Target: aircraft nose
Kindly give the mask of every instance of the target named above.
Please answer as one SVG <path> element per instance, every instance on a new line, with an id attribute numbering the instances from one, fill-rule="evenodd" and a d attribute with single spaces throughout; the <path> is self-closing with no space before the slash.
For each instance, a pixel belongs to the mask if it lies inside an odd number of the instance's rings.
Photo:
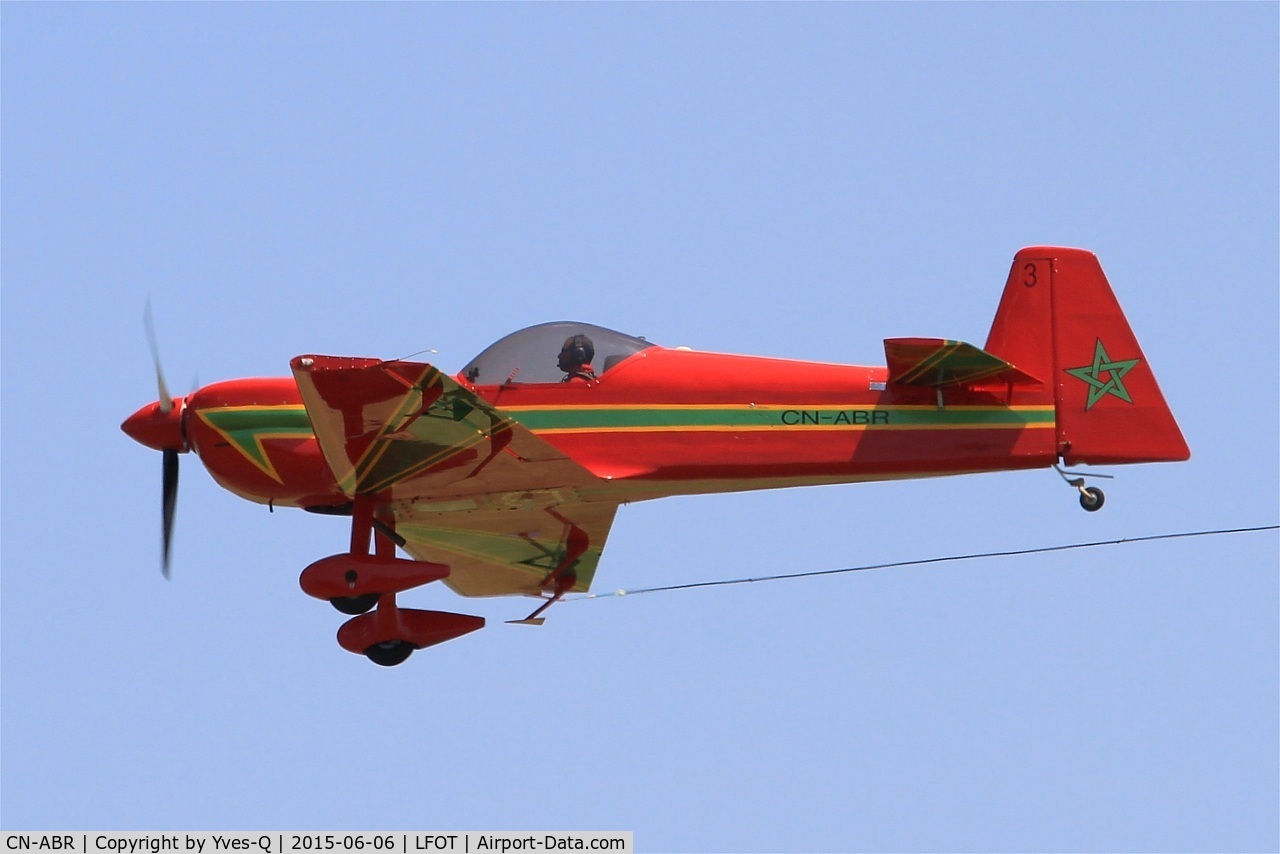
<path id="1" fill-rule="evenodd" d="M 188 450 L 182 423 L 182 416 L 185 401 L 181 398 L 173 398 L 168 407 L 162 408 L 160 401 L 155 401 L 140 408 L 121 424 L 121 429 L 130 437 L 141 444 L 156 450 L 169 450 L 184 452 Z"/>

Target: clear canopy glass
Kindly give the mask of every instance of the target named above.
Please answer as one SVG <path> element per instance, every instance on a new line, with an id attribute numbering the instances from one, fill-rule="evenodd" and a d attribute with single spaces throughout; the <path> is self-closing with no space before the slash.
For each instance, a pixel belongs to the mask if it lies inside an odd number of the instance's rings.
<path id="1" fill-rule="evenodd" d="M 462 370 L 461 375 L 474 385 L 496 385 L 506 383 L 543 383 L 560 382 L 566 375 L 558 366 L 558 356 L 567 338 L 576 335 L 585 335 L 593 345 L 594 353 L 591 363 L 598 377 L 603 375 L 630 356 L 653 345 L 645 340 L 587 323 L 560 321 L 532 326 L 513 333 L 494 343 L 477 356 Z"/>

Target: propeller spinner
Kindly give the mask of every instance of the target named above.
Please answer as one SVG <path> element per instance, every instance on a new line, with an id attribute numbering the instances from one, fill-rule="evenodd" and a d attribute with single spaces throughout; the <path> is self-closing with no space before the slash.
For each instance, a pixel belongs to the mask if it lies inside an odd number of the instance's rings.
<path id="1" fill-rule="evenodd" d="M 169 578 L 169 561 L 178 485 L 178 454 L 189 451 L 184 421 L 186 399 L 171 397 L 164 379 L 148 305 L 145 317 L 147 333 L 156 373 L 158 399 L 142 407 L 122 423 L 121 429 L 138 443 L 162 452 L 162 575 Z"/>

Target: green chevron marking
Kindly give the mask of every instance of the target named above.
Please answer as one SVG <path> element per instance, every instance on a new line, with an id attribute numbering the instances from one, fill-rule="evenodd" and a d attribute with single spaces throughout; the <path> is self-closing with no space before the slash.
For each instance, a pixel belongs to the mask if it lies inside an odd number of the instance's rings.
<path id="1" fill-rule="evenodd" d="M 310 438 L 314 435 L 305 408 L 300 405 L 213 408 L 198 411 L 199 417 L 256 467 L 278 482 L 282 481 L 263 445 L 264 440 Z"/>

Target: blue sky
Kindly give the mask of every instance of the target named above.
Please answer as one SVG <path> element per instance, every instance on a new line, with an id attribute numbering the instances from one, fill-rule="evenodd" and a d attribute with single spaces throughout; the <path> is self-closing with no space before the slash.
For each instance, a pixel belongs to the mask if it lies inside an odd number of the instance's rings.
<path id="1" fill-rule="evenodd" d="M 566 604 L 539 630 L 502 624 L 526 611 L 525 600 L 460 600 L 442 588 L 416 591 L 406 604 L 485 615 L 491 627 L 383 670 L 335 646 L 339 616 L 297 589 L 298 571 L 346 544 L 343 521 L 252 506 L 217 488 L 193 457 L 184 458 L 171 583 L 158 570 L 160 458 L 120 434 L 119 421 L 155 395 L 141 313 L 150 298 L 170 386 L 282 373 L 303 352 L 394 357 L 431 347 L 451 372 L 500 335 L 540 321 L 580 318 L 674 346 L 855 363 L 880 361 L 883 337 L 921 334 L 983 342 L 1014 250 L 1046 242 L 1096 250 L 1194 451 L 1190 463 L 1113 469 L 1104 511 L 1087 515 L 1052 471 L 681 499 L 622 509 L 595 581 L 598 591 L 1277 521 L 1278 16 L 1275 4 L 554 4 L 7 4 L 3 5 L 3 661 L 1 822 L 6 829 L 631 829 L 639 850 L 1276 850 L 1278 818 L 1277 536 L 1254 534 Z"/>

